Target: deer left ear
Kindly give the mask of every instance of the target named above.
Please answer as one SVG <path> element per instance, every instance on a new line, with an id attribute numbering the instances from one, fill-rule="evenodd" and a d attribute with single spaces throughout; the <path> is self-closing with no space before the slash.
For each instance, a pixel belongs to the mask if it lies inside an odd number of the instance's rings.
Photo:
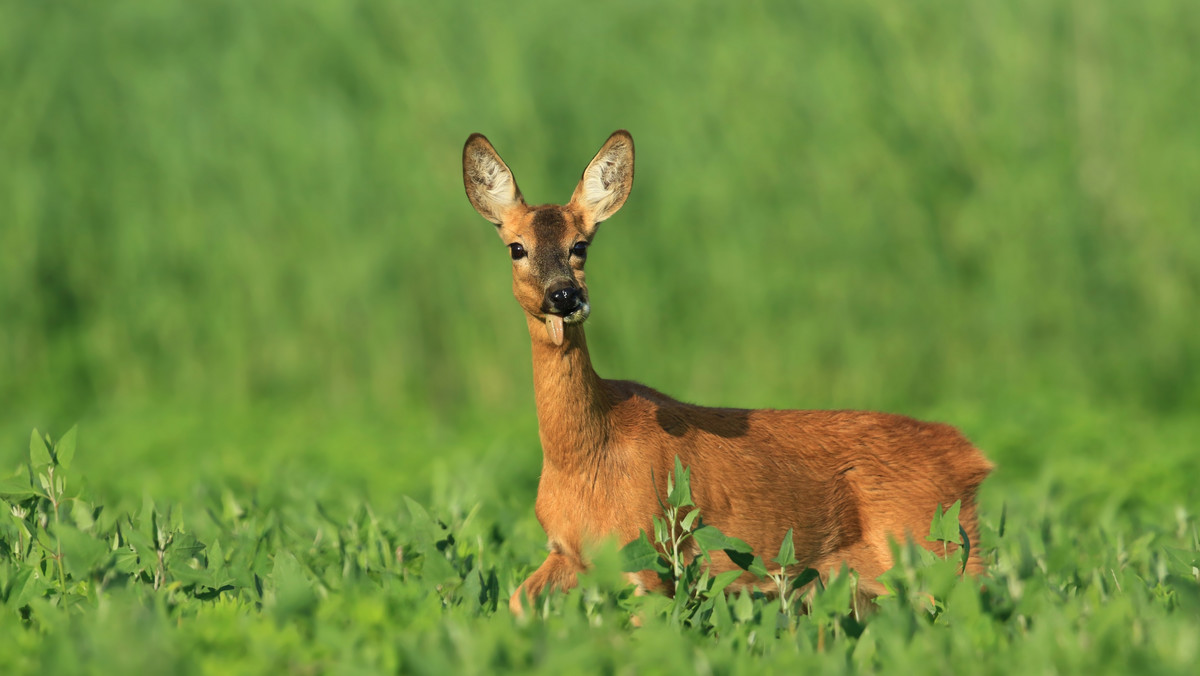
<path id="1" fill-rule="evenodd" d="M 513 208 L 525 205 L 512 173 L 487 139 L 481 134 L 476 133 L 470 136 L 464 146 L 463 155 L 463 178 L 465 190 L 471 203 L 482 216 L 497 225 L 501 225 Z"/>
<path id="2" fill-rule="evenodd" d="M 632 187 L 634 172 L 634 146 L 632 136 L 626 130 L 618 130 L 611 135 L 584 171 L 568 205 L 580 211 L 584 216 L 589 230 L 594 231 L 596 225 L 614 215 L 625 202 Z"/>

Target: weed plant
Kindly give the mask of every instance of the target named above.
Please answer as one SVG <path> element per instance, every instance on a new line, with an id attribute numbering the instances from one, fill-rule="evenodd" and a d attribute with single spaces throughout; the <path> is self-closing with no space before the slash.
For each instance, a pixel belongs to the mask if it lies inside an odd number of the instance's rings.
<path id="1" fill-rule="evenodd" d="M 82 478 L 71 471 L 76 443 L 73 429 L 56 442 L 33 432 L 28 463 L 0 485 L 0 496 L 11 518 L 0 527 L 0 599 L 9 620 L 0 626 L 4 673 L 122 669 L 137 671 L 377 671 L 550 672 L 571 663 L 587 672 L 692 667 L 732 673 L 807 666 L 838 672 L 907 670 L 921 665 L 943 672 L 970 661 L 989 674 L 1036 666 L 1064 671 L 1104 670 L 1118 661 L 1165 673 L 1186 673 L 1195 655 L 1200 593 L 1200 533 L 1195 515 L 1180 511 L 1173 526 L 1150 529 L 1140 539 L 1097 547 L 1111 532 L 1103 523 L 1062 539 L 1048 522 L 1015 535 L 985 523 L 991 574 L 983 579 L 962 578 L 962 557 L 940 558 L 912 542 L 894 547 L 897 565 L 882 578 L 889 591 L 868 608 L 856 607 L 855 576 L 844 571 L 822 582 L 808 571 L 793 576 L 784 571 L 796 561 L 789 536 L 769 567 L 743 543 L 704 524 L 690 497 L 690 471 L 677 463 L 664 507 L 679 527 L 658 518 L 652 543 L 646 533 L 619 552 L 611 544 L 596 551 L 594 566 L 571 593 L 544 595 L 535 617 L 520 621 L 508 614 L 505 601 L 521 577 L 508 526 L 478 509 L 439 517 L 409 499 L 402 520 L 380 519 L 366 503 L 343 515 L 297 500 L 276 509 L 249 509 L 229 494 L 203 505 L 191 518 L 148 500 L 136 511 L 118 511 L 90 501 Z M 707 552 L 723 550 L 759 578 L 758 588 L 726 596 L 725 589 L 743 570 L 709 575 Z M 675 596 L 633 595 L 621 571 L 653 570 L 674 582 Z M 961 536 L 952 508 L 931 523 L 930 539 Z M 686 562 L 679 551 L 690 537 L 705 554 Z"/>

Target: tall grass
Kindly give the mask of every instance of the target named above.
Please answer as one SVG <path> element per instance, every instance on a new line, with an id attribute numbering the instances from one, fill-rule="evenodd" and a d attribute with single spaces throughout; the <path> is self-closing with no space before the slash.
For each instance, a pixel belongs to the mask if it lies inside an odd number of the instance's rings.
<path id="1" fill-rule="evenodd" d="M 253 421 L 260 411 L 285 411 L 280 427 L 346 410 L 395 427 L 459 430 L 511 419 L 532 430 L 527 337 L 509 290 L 507 255 L 461 194 L 459 148 L 469 131 L 487 132 L 533 201 L 565 201 L 583 165 L 610 130 L 628 127 L 639 145 L 632 200 L 601 232 L 589 264 L 595 309 L 588 331 L 603 374 L 638 378 L 685 399 L 738 406 L 883 408 L 979 423 L 1003 417 L 1121 416 L 1150 427 L 1200 406 L 1200 347 L 1194 316 L 1200 301 L 1200 149 L 1197 8 L 1193 3 L 701 2 L 494 5 L 371 1 L 266 3 L 113 1 L 5 2 L 0 14 L 0 430 L 18 440 L 33 426 L 63 428 L 77 418 L 198 415 Z"/>

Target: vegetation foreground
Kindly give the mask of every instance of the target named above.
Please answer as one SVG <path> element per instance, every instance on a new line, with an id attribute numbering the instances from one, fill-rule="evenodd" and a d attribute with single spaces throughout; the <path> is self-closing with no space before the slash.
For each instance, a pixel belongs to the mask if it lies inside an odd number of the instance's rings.
<path id="1" fill-rule="evenodd" d="M 1193 673 L 1200 656 L 1200 339 L 1195 318 L 1200 302 L 1200 81 L 1200 3 L 1048 0 L 839 0 L 528 2 L 145 0 L 0 1 L 0 673 L 758 673 L 801 668 L 822 673 Z M 464 198 L 460 162 L 465 135 L 483 131 L 503 150 L 530 201 L 565 200 L 598 139 L 621 127 L 638 138 L 638 170 L 632 196 L 589 253 L 589 342 L 601 376 L 636 379 L 679 399 L 712 406 L 882 410 L 955 424 L 998 465 L 979 491 L 980 543 L 991 577 L 962 582 L 952 565 L 904 553 L 875 609 L 854 608 L 845 577 L 805 602 L 719 595 L 721 580 L 669 566 L 695 592 L 684 598 L 633 597 L 620 578 L 624 567 L 663 564 L 645 549 L 601 549 L 587 583 L 518 621 L 505 608 L 507 597 L 543 560 L 546 538 L 533 513 L 540 458 L 526 327 L 512 298 L 509 254 Z M 930 516 L 932 537 L 954 538 L 953 515 Z M 764 573 L 788 552 L 758 552 Z"/>
<path id="2" fill-rule="evenodd" d="M 82 478 L 72 472 L 77 437 L 73 428 L 56 443 L 33 432 L 28 465 L 0 485 L 9 517 L 0 529 L 0 595 L 8 618 L 0 627 L 0 668 L 6 673 L 60 673 L 80 670 L 175 673 L 376 671 L 426 673 L 678 672 L 757 673 L 766 668 L 815 668 L 824 673 L 879 671 L 956 673 L 967 665 L 977 671 L 1188 673 L 1200 650 L 1200 531 L 1195 515 L 1181 509 L 1162 523 L 1133 525 L 1114 512 L 1085 525 L 1051 509 L 1039 523 L 1014 523 L 1004 513 L 984 521 L 983 547 L 992 574 L 984 580 L 960 579 L 961 560 L 942 560 L 915 546 L 896 548 L 898 566 L 883 578 L 891 593 L 867 608 L 855 607 L 852 575 L 836 576 L 810 597 L 723 594 L 729 574 L 710 579 L 697 562 L 689 567 L 671 558 L 671 543 L 703 535 L 707 548 L 737 548 L 735 542 L 689 518 L 690 535 L 657 523 L 658 550 L 644 537 L 619 552 L 612 546 L 599 548 L 594 569 L 570 594 L 545 597 L 533 618 L 518 621 L 506 610 L 506 599 L 531 563 L 506 523 L 477 506 L 468 511 L 407 500 L 399 519 L 353 502 L 337 510 L 292 494 L 272 505 L 248 504 L 226 491 L 187 509 L 146 501 L 137 509 L 115 510 L 90 501 Z M 680 582 L 675 598 L 632 595 L 620 571 L 654 568 Z M 759 556 L 748 566 L 776 589 L 792 589 L 810 579 L 780 580 L 777 563 L 788 564 L 790 536 L 778 556 Z M 668 515 L 690 504 L 686 470 L 676 466 L 676 485 L 665 498 Z M 929 538 L 957 542 L 956 509 L 934 517 Z"/>

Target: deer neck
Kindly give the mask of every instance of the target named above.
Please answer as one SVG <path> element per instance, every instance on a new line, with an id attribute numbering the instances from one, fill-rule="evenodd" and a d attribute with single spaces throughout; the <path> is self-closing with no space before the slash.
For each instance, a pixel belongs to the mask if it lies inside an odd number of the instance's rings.
<path id="1" fill-rule="evenodd" d="M 607 413 L 611 405 L 602 380 L 593 370 L 583 328 L 578 324 L 564 326 L 564 339 L 562 345 L 556 345 L 549 339 L 544 323 L 527 315 L 532 344 L 533 370 L 536 403 L 545 464 L 560 470 L 569 471 L 585 463 L 601 450 L 608 436 Z"/>

